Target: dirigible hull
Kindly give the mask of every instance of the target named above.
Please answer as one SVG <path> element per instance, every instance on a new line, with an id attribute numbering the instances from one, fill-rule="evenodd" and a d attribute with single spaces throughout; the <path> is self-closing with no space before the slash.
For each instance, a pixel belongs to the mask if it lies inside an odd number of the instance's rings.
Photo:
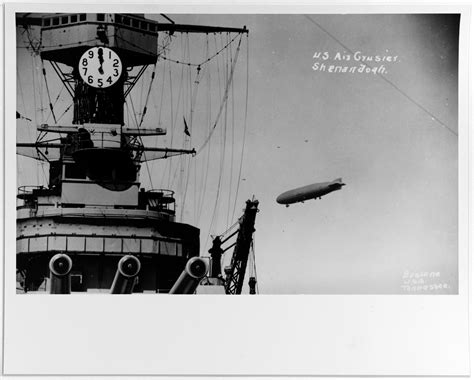
<path id="1" fill-rule="evenodd" d="M 279 195 L 276 200 L 278 204 L 283 204 L 287 205 L 295 203 L 302 202 L 306 200 L 319 198 L 334 191 L 339 190 L 345 185 L 341 180 L 343 179 L 339 178 L 335 180 L 330 182 L 317 183 L 290 190 Z"/>

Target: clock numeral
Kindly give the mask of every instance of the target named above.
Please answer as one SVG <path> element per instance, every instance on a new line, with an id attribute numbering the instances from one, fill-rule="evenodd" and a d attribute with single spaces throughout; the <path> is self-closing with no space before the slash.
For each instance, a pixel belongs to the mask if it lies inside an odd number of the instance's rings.
<path id="1" fill-rule="evenodd" d="M 87 68 L 85 67 L 83 67 L 84 73 L 84 77 L 87 73 Z"/>
<path id="2" fill-rule="evenodd" d="M 119 67 L 119 60 L 118 59 L 114 59 L 113 62 L 113 67 Z"/>
<path id="3" fill-rule="evenodd" d="M 119 75 L 119 72 L 117 68 L 114 68 L 114 72 L 113 76 L 116 77 Z"/>
<path id="4" fill-rule="evenodd" d="M 88 62 L 87 58 L 84 58 L 82 61 L 82 65 L 85 66 L 89 65 L 88 64 Z"/>
<path id="5" fill-rule="evenodd" d="M 114 83 L 113 82 L 111 76 L 109 76 L 106 81 L 110 84 Z"/>
<path id="6" fill-rule="evenodd" d="M 91 84 L 93 83 L 93 79 L 92 75 L 89 75 L 87 79 L 88 83 Z"/>
<path id="7" fill-rule="evenodd" d="M 112 51 L 110 49 L 109 52 L 109 59 L 113 58 L 111 56 Z"/>
<path id="8" fill-rule="evenodd" d="M 100 87 L 98 88 L 103 87 L 103 82 L 102 78 L 99 78 L 98 81 L 98 87 Z"/>
<path id="9" fill-rule="evenodd" d="M 89 58 L 93 58 L 94 56 L 94 52 L 91 50 L 88 52 Z"/>

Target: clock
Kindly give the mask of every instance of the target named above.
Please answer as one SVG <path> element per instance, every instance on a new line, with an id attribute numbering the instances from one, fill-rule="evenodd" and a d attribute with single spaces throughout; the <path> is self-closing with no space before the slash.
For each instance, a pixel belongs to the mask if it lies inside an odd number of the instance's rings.
<path id="1" fill-rule="evenodd" d="M 80 75 L 84 82 L 93 87 L 98 88 L 106 88 L 111 86 L 118 81 L 122 73 L 122 63 L 119 56 L 112 49 L 105 47 L 94 47 L 89 49 L 81 56 L 78 67 Z"/>

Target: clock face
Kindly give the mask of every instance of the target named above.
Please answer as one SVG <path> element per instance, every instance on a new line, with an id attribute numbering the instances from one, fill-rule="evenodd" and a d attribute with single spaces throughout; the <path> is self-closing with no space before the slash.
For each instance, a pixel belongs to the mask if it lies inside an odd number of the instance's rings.
<path id="1" fill-rule="evenodd" d="M 78 67 L 81 76 L 85 83 L 96 88 L 106 88 L 111 86 L 118 81 L 122 72 L 122 63 L 118 55 L 112 50 L 106 47 L 93 47 L 88 50 L 81 56 Z"/>

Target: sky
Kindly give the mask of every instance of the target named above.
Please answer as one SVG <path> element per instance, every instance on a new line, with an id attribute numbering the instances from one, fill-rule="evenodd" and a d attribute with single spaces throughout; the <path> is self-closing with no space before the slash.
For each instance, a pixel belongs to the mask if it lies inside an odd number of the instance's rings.
<path id="1" fill-rule="evenodd" d="M 201 227 L 201 254 L 210 248 L 209 234 L 221 234 L 237 219 L 247 200 L 253 196 L 260 201 L 256 222 L 255 255 L 259 291 L 263 294 L 418 294 L 458 293 L 458 98 L 457 17 L 440 15 L 190 15 L 169 15 L 176 23 L 241 27 L 245 25 L 249 30 L 248 40 L 244 37 L 237 57 L 236 43 L 212 61 L 213 78 L 208 77 L 204 67 L 195 105 L 191 107 L 196 81 L 194 67 L 183 73 L 189 78 L 179 82 L 182 68 L 167 61 L 159 61 L 147 123 L 161 122 L 170 130 L 167 137 L 148 141 L 178 147 L 201 147 L 217 114 L 231 65 L 225 65 L 225 59 L 237 59 L 229 100 L 206 148 L 194 158 L 171 159 L 175 164 L 157 161 L 142 169 L 141 180 L 146 188 L 172 186 L 177 192 L 177 215 L 184 221 Z M 286 207 L 275 202 L 281 192 L 312 183 L 330 181 L 340 177 L 347 186 L 322 198 Z M 27 92 L 32 59 L 26 49 L 18 49 L 18 110 L 25 115 L 33 115 L 34 104 Z M 199 44 L 188 46 L 177 38 L 170 46 L 182 52 L 169 58 L 198 62 L 226 42 L 210 39 L 208 52 Z M 19 185 L 42 177 L 41 170 L 28 159 L 19 158 Z M 358 72 L 362 56 L 380 58 L 383 62 L 369 62 L 378 74 Z M 31 123 L 20 119 L 18 127 L 19 138 L 32 138 Z M 141 84 L 132 94 L 138 105 L 146 97 L 147 87 Z M 191 128 L 191 137 L 187 140 L 181 132 L 181 116 L 186 116 Z M 175 113 L 159 112 L 174 98 Z M 51 93 L 58 93 L 61 85 L 51 79 Z M 166 98 L 162 94 L 171 90 L 167 73 L 175 87 L 174 93 Z M 58 108 L 66 109 L 68 101 L 58 97 Z M 333 72 L 330 65 L 346 67 L 346 72 Z M 211 99 L 212 107 L 208 114 L 200 109 L 206 109 L 207 99 Z M 44 119 L 44 113 L 35 113 L 34 122 Z M 243 145 L 244 153 L 240 176 L 240 153 Z M 246 113 L 247 85 L 247 61 L 248 65 L 248 104 Z M 189 179 L 172 173 L 189 173 Z M 153 19 L 163 21 L 158 15 L 146 15 Z M 239 185 L 234 208 L 237 180 Z M 143 76 L 151 75 L 152 67 Z"/>

